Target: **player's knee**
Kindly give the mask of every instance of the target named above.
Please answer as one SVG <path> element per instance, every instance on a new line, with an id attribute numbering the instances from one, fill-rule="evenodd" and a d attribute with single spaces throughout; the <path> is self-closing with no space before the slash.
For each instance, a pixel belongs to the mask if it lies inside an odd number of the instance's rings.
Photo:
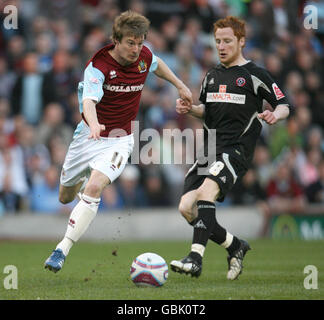
<path id="1" fill-rule="evenodd" d="M 193 214 L 191 209 L 186 203 L 181 201 L 178 207 L 178 209 L 182 216 L 189 222 L 193 219 Z"/>
<path id="2" fill-rule="evenodd" d="M 181 214 L 181 215 L 185 217 L 187 214 L 188 212 L 186 204 L 185 206 L 181 201 L 178 207 L 178 209 Z"/>
<path id="3" fill-rule="evenodd" d="M 102 190 L 102 186 L 101 185 L 94 182 L 88 182 L 84 191 L 85 194 L 92 197 L 99 198 L 101 195 Z"/>

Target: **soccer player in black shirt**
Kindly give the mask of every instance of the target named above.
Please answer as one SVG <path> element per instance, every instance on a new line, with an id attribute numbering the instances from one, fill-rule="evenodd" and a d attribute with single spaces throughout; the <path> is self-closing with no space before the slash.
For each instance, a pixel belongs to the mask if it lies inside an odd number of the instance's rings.
<path id="1" fill-rule="evenodd" d="M 220 63 L 208 71 L 202 83 L 200 98 L 201 105 L 189 105 L 178 99 L 176 104 L 177 112 L 183 114 L 187 113 L 199 118 L 203 119 L 205 129 L 209 132 L 216 132 L 216 135 L 205 135 L 213 143 L 208 145 L 205 140 L 204 147 L 207 158 L 204 164 L 198 158 L 187 174 L 185 179 L 183 195 L 180 201 L 179 210 L 186 220 L 194 227 L 191 251 L 188 256 L 180 260 L 173 260 L 170 264 L 173 271 L 198 277 L 202 270 L 202 259 L 208 238 L 228 250 L 228 268 L 227 279 L 234 280 L 241 274 L 243 266 L 243 259 L 250 246 L 246 241 L 237 238 L 217 223 L 215 212 L 215 201 L 223 201 L 225 196 L 232 187 L 246 172 L 252 160 L 256 143 L 260 135 L 263 121 L 270 125 L 289 116 L 289 105 L 285 96 L 266 70 L 245 59 L 242 54 L 242 50 L 245 44 L 245 22 L 235 17 L 227 17 L 217 21 L 214 25 L 214 34 Z M 270 103 L 274 111 L 263 110 L 263 99 Z"/>

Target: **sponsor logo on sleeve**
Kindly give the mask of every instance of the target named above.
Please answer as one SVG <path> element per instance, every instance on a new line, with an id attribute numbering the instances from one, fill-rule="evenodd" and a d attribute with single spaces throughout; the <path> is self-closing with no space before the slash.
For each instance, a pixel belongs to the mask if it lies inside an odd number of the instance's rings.
<path id="1" fill-rule="evenodd" d="M 285 96 L 280 89 L 276 83 L 273 83 L 272 86 L 274 92 L 277 100 L 279 100 L 285 97 Z"/>
<path id="2" fill-rule="evenodd" d="M 99 84 L 99 80 L 97 78 L 93 77 L 91 77 L 90 80 L 90 82 L 97 84 Z"/>

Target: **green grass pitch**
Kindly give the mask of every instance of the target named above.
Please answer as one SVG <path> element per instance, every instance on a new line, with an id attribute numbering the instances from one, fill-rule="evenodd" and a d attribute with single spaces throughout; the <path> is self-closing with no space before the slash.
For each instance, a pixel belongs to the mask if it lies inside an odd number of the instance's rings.
<path id="1" fill-rule="evenodd" d="M 225 250 L 210 242 L 206 248 L 202 275 L 198 279 L 175 273 L 169 270 L 169 277 L 165 285 L 159 288 L 137 288 L 130 279 L 129 271 L 132 260 L 138 255 L 145 252 L 154 252 L 162 256 L 168 263 L 173 259 L 181 258 L 187 254 L 190 247 L 190 242 L 173 242 L 169 241 L 95 243 L 79 242 L 71 250 L 62 270 L 55 274 L 43 268 L 43 263 L 56 245 L 52 242 L 0 242 L 0 300 L 77 300 L 81 299 L 92 300 L 226 300 L 252 300 L 274 300 L 320 300 L 324 299 L 324 241 L 309 241 L 271 240 L 249 240 L 252 250 L 246 254 L 243 273 L 238 280 L 232 281 L 226 280 L 227 263 Z M 18 270 L 18 289 L 8 290 L 4 288 L 5 278 L 9 275 L 3 272 L 6 265 L 15 265 Z M 305 274 L 303 269 L 308 265 L 314 265 L 318 272 L 318 289 L 304 289 Z"/>

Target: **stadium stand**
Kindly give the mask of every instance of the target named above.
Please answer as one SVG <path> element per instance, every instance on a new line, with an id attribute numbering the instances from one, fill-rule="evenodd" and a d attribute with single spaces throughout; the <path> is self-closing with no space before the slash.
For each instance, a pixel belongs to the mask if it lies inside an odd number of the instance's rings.
<path id="1" fill-rule="evenodd" d="M 296 213 L 307 212 L 314 205 L 324 209 L 323 153 L 324 149 L 324 25 L 321 19 L 324 10 L 321 1 L 261 0 L 230 1 L 220 0 L 145 1 L 81 0 L 42 1 L 38 0 L 18 0 L 14 1 L 2 1 L 0 5 L 0 22 L 5 19 L 4 6 L 10 3 L 19 9 L 18 29 L 6 29 L 2 22 L 0 28 L 0 215 L 18 214 L 27 210 L 50 214 L 66 214 L 67 210 L 53 200 L 53 194 L 57 193 L 60 172 L 67 147 L 76 125 L 80 120 L 76 90 L 86 62 L 97 50 L 110 41 L 111 26 L 115 16 L 127 9 L 135 10 L 147 16 L 151 21 L 151 30 L 147 38 L 147 43 L 191 89 L 197 102 L 201 81 L 207 70 L 217 62 L 212 31 L 214 20 L 229 15 L 238 15 L 246 20 L 248 37 L 245 52 L 246 57 L 267 68 L 273 77 L 284 90 L 295 110 L 288 120 L 273 127 L 265 127 L 255 153 L 254 165 L 244 180 L 239 183 L 222 206 L 242 206 L 257 203 L 266 217 L 279 212 Z M 178 202 L 185 173 L 191 165 L 189 158 L 186 164 L 178 165 L 148 165 L 141 162 L 132 165 L 111 189 L 107 188 L 99 212 L 109 213 L 110 208 L 127 208 L 176 207 Z M 164 128 L 191 128 L 195 131 L 202 128 L 202 124 L 193 118 L 180 116 L 174 112 L 176 94 L 170 85 L 150 75 L 144 89 L 138 118 L 140 131 L 146 128 L 155 128 L 161 135 Z M 303 24 L 304 20 L 303 8 L 308 4 L 317 7 L 320 24 L 317 29 L 306 29 Z M 166 147 L 162 153 L 172 152 Z M 140 148 L 145 143 L 140 141 Z"/>

